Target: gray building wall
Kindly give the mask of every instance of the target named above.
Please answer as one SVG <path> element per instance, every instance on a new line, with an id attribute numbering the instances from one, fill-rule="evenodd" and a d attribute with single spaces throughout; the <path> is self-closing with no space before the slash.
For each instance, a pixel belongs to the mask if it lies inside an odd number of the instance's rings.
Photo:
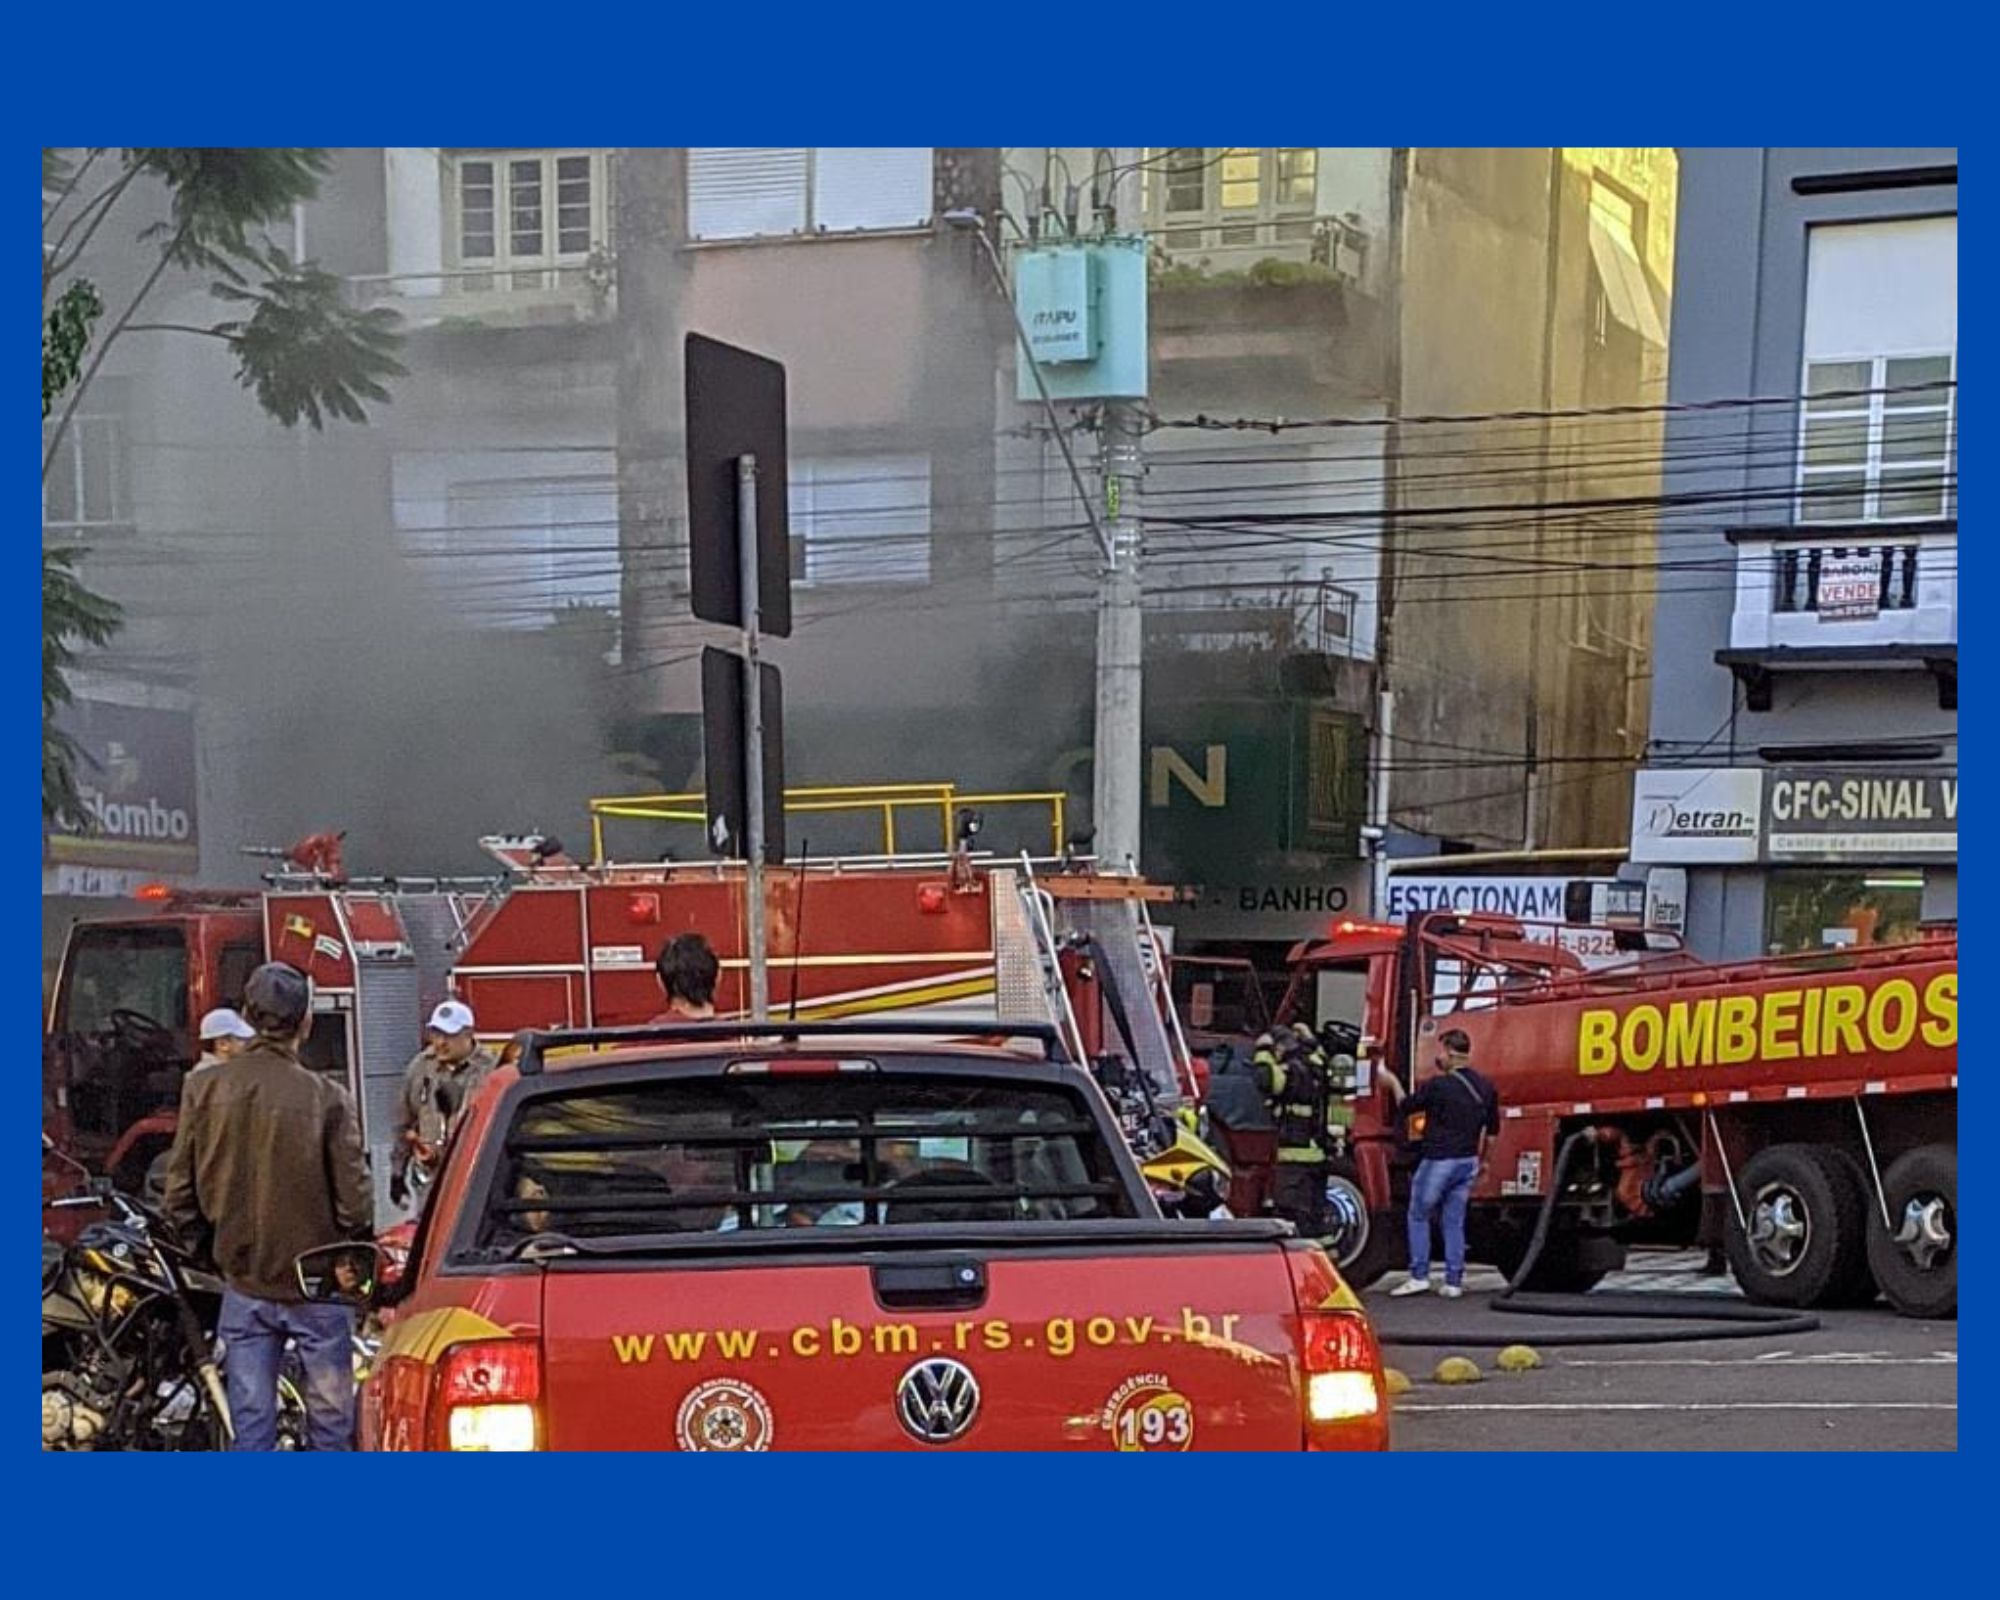
<path id="1" fill-rule="evenodd" d="M 1673 413 L 1667 428 L 1668 495 L 1686 509 L 1663 516 L 1656 624 L 1649 765 L 1780 765 L 1788 747 L 1925 740 L 1942 746 L 1936 765 L 1957 764 L 1956 711 L 1940 709 L 1937 683 L 1927 671 L 1874 668 L 1780 674 L 1769 711 L 1749 711 L 1731 670 L 1714 659 L 1731 638 L 1735 552 L 1723 529 L 1793 521 L 1798 412 L 1784 404 Z M 1669 399 L 1674 406 L 1797 394 L 1801 380 L 1807 297 L 1808 229 L 1817 224 L 1883 221 L 1957 214 L 1956 183 L 1800 194 L 1794 178 L 1957 166 L 1955 148 L 1695 149 L 1682 150 Z M 1695 868 L 1689 871 L 1688 943 L 1697 953 L 1731 959 L 1764 953 L 1766 907 L 1764 870 Z M 1954 865 L 1926 867 L 1925 917 L 1956 915 Z"/>

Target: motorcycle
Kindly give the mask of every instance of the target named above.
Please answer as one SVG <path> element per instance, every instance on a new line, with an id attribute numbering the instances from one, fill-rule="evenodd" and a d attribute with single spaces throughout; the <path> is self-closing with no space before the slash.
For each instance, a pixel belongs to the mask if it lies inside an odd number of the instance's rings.
<path id="1" fill-rule="evenodd" d="M 72 1161 L 83 1175 L 83 1191 L 51 1201 L 52 1208 L 102 1208 L 108 1217 L 87 1224 L 68 1247 L 44 1248 L 42 1417 L 45 1450 L 202 1450 L 227 1448 L 233 1436 L 215 1332 L 222 1294 L 221 1281 L 198 1267 L 160 1215 Z M 45 1133 L 44 1150 L 69 1161 Z"/>

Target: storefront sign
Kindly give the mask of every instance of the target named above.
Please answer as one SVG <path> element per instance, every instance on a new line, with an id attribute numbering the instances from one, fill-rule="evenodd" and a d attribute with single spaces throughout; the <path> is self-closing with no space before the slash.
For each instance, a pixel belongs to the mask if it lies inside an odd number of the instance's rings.
<path id="1" fill-rule="evenodd" d="M 1324 872 L 1308 877 L 1279 877 L 1253 882 L 1189 886 L 1183 903 L 1158 910 L 1157 920 L 1173 925 L 1182 941 L 1224 939 L 1289 941 L 1320 935 L 1339 916 L 1364 914 L 1369 900 L 1365 865 L 1357 862 L 1329 866 Z"/>
<path id="2" fill-rule="evenodd" d="M 1862 860 L 1884 862 L 1955 858 L 1957 851 L 1958 776 L 1955 768 L 1859 772 L 1849 769 L 1785 769 L 1774 769 L 1765 775 L 1764 857 L 1773 862 Z"/>
<path id="3" fill-rule="evenodd" d="M 1748 864 L 1757 861 L 1764 772 L 1757 768 L 1671 768 L 1644 769 L 1635 775 L 1630 859 L 1635 863 L 1696 864 Z"/>
<path id="4" fill-rule="evenodd" d="M 47 858 L 59 864 L 160 872 L 192 871 L 198 863 L 194 718 L 192 711 L 81 699 L 62 713 L 61 723 L 80 749 L 76 775 L 86 820 L 82 827 L 51 827 L 47 837 Z"/>
<path id="5" fill-rule="evenodd" d="M 1387 920 L 1401 922 L 1413 914 L 1434 911 L 1496 914 L 1537 921 L 1558 922 L 1566 920 L 1566 900 L 1570 884 L 1586 880 L 1556 877 L 1494 876 L 1410 876 L 1391 874 L 1388 880 L 1384 915 Z"/>
<path id="6" fill-rule="evenodd" d="M 1830 550 L 1821 554 L 1815 593 L 1815 608 L 1820 622 L 1872 620 L 1879 614 L 1882 561 L 1880 552 L 1868 550 L 1834 552 Z"/>

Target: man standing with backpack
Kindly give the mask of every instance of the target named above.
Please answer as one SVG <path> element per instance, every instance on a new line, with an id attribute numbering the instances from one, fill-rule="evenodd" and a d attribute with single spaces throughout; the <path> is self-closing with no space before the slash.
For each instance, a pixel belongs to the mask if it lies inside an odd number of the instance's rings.
<path id="1" fill-rule="evenodd" d="M 1444 1237 L 1445 1281 L 1439 1292 L 1448 1299 L 1462 1296 L 1466 1251 L 1465 1225 L 1470 1189 L 1484 1168 L 1486 1144 L 1499 1130 L 1499 1096 L 1492 1083 L 1470 1065 L 1470 1039 L 1462 1030 L 1450 1029 L 1438 1038 L 1444 1054 L 1439 1071 L 1399 1103 L 1398 1118 L 1423 1117 L 1419 1146 L 1420 1162 L 1412 1181 L 1408 1215 L 1409 1277 L 1391 1295 L 1401 1297 L 1430 1291 L 1431 1226 L 1434 1216 L 1440 1220 Z"/>

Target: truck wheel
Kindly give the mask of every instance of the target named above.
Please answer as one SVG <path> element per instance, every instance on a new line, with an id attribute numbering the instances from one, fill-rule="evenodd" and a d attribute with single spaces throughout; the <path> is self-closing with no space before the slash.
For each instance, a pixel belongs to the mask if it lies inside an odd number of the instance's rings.
<path id="1" fill-rule="evenodd" d="M 1731 1210 L 1726 1248 L 1734 1275 L 1747 1296 L 1758 1303 L 1803 1307 L 1830 1305 L 1852 1295 L 1867 1270 L 1866 1239 L 1867 1193 L 1857 1164 L 1840 1150 L 1818 1145 L 1788 1144 L 1763 1149 L 1742 1167 L 1737 1183 L 1748 1227 Z"/>
<path id="2" fill-rule="evenodd" d="M 1936 1143 L 1909 1150 L 1892 1162 L 1882 1178 L 1891 1228 L 1884 1228 L 1879 1211 L 1871 1214 L 1866 1255 L 1878 1286 L 1898 1312 L 1909 1317 L 1948 1319 L 1956 1316 L 1956 1147 Z"/>
<path id="3" fill-rule="evenodd" d="M 1407 1266 L 1407 1243 L 1396 1214 L 1370 1211 L 1354 1162 L 1340 1158 L 1329 1164 L 1325 1177 L 1325 1219 L 1332 1231 L 1319 1241 L 1338 1267 L 1344 1280 L 1357 1291 L 1367 1288 L 1397 1266 Z"/>

